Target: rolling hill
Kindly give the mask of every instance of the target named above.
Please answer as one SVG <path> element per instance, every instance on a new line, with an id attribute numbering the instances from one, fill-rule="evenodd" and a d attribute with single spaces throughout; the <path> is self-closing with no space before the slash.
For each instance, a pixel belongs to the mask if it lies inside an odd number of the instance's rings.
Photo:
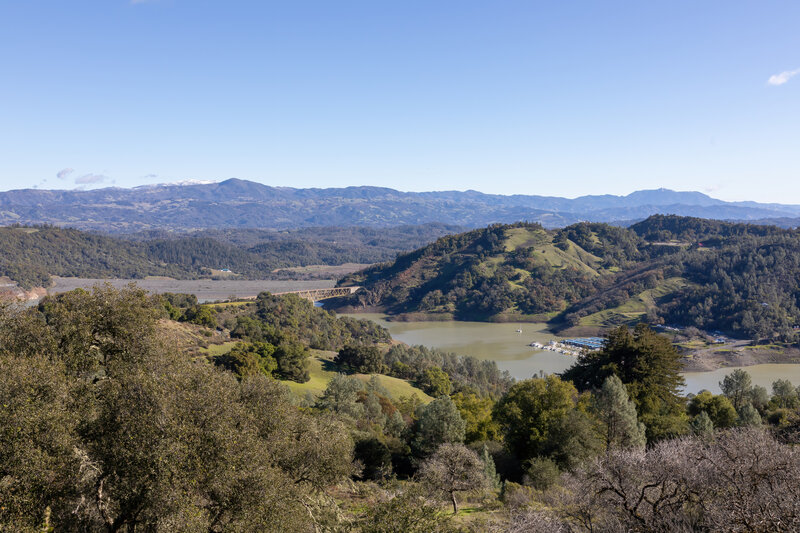
<path id="1" fill-rule="evenodd" d="M 586 332 L 641 320 L 723 330 L 735 336 L 797 340 L 800 318 L 800 232 L 776 227 L 712 221 L 689 217 L 654 216 L 627 229 L 599 223 L 582 223 L 551 231 L 536 224 L 495 225 L 454 236 L 448 236 L 386 264 L 378 265 L 344 278 L 340 283 L 364 286 L 364 290 L 339 303 L 354 308 L 377 308 L 401 318 L 550 321 L 555 328 L 582 327 Z"/>
<path id="2" fill-rule="evenodd" d="M 193 279 L 213 276 L 215 271 L 224 268 L 231 270 L 233 275 L 245 279 L 268 279 L 275 269 L 313 265 L 340 265 L 346 263 L 368 264 L 393 259 L 398 252 L 411 250 L 457 229 L 453 226 L 432 224 L 382 229 L 329 227 L 280 232 L 257 230 L 241 230 L 229 233 L 223 230 L 187 234 L 166 232 L 149 232 L 123 238 L 52 226 L 18 226 L 0 227 L 0 276 L 5 276 L 25 289 L 49 285 L 51 275 L 65 277 L 114 278 L 140 279 L 149 276 L 166 276 L 178 279 Z"/>

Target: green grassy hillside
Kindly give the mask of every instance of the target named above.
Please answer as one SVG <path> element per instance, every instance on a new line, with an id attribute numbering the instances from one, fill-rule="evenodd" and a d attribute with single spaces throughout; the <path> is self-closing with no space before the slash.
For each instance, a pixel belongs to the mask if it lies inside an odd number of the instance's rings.
<path id="1" fill-rule="evenodd" d="M 539 318 L 558 313 L 591 294 L 597 279 L 613 275 L 629 259 L 614 257 L 615 252 L 628 246 L 627 239 L 640 244 L 634 233 L 622 231 L 609 232 L 604 225 L 587 224 L 583 232 L 548 231 L 537 224 L 497 225 L 455 236 L 445 237 L 422 249 L 400 257 L 393 264 L 381 265 L 347 277 L 341 283 L 363 285 L 367 289 L 354 296 L 348 303 L 363 306 L 380 305 L 390 313 L 425 313 L 431 315 L 450 315 L 462 319 Z M 591 243 L 591 249 L 587 249 L 569 237 Z"/>
<path id="2" fill-rule="evenodd" d="M 672 295 L 689 284 L 686 280 L 680 277 L 674 277 L 660 281 L 656 287 L 645 290 L 631 297 L 621 304 L 593 313 L 581 318 L 579 324 L 583 326 L 590 326 L 601 328 L 637 322 L 646 317 L 648 313 L 656 313 L 660 302 Z"/>
<path id="3" fill-rule="evenodd" d="M 426 247 L 399 257 L 395 262 L 377 266 L 346 277 L 341 285 L 363 285 L 364 289 L 340 304 L 354 308 L 377 308 L 394 315 L 405 315 L 414 319 L 509 320 L 551 321 L 556 329 L 579 328 L 586 332 L 641 320 L 694 326 L 707 330 L 721 330 L 742 338 L 797 340 L 800 331 L 800 231 L 673 216 L 655 216 L 626 229 L 603 224 L 581 223 L 558 230 L 547 230 L 536 224 L 496 225 L 458 235 L 445 237 Z"/>
<path id="4" fill-rule="evenodd" d="M 310 380 L 304 383 L 299 383 L 292 381 L 283 381 L 292 391 L 299 395 L 304 395 L 309 392 L 316 396 L 321 395 L 330 380 L 338 373 L 342 371 L 333 361 L 335 352 L 313 350 L 310 368 Z M 385 375 L 377 375 L 378 380 L 394 400 L 409 396 L 415 395 L 424 403 L 428 403 L 434 399 L 405 380 Z M 354 375 L 366 383 L 372 375 L 360 374 Z"/>

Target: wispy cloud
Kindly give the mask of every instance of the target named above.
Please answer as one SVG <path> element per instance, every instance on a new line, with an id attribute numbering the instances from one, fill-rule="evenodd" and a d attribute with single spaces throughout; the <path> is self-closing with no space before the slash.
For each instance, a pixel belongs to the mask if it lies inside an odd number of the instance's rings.
<path id="1" fill-rule="evenodd" d="M 109 180 L 109 177 L 101 174 L 88 174 L 75 178 L 74 183 L 80 185 L 101 183 Z"/>
<path id="2" fill-rule="evenodd" d="M 786 83 L 793 77 L 800 74 L 800 69 L 794 69 L 796 70 L 784 71 L 778 74 L 773 75 L 767 80 L 767 84 L 774 86 L 778 86 L 782 85 Z"/>
<path id="3" fill-rule="evenodd" d="M 65 168 L 61 170 L 56 174 L 57 178 L 62 180 L 67 178 L 68 176 L 74 172 L 74 169 L 70 168 Z"/>

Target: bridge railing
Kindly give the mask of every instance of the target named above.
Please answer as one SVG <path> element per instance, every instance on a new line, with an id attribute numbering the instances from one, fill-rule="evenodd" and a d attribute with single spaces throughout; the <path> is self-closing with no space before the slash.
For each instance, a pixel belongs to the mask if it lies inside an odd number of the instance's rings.
<path id="1" fill-rule="evenodd" d="M 289 294 L 295 294 L 302 298 L 313 301 L 317 301 L 337 297 L 347 296 L 356 292 L 362 287 L 359 286 L 352 286 L 348 287 L 340 287 L 317 289 L 311 289 L 295 291 L 287 291 L 273 294 L 277 296 Z"/>

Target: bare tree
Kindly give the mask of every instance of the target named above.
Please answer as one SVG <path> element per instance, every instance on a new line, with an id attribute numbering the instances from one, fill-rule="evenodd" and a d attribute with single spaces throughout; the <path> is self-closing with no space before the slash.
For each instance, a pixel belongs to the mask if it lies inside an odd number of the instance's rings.
<path id="1" fill-rule="evenodd" d="M 545 495 L 545 501 L 560 519 L 564 531 L 601 532 L 668 532 L 713 531 L 736 533 L 746 531 L 773 532 L 800 530 L 800 453 L 790 446 L 778 442 L 767 432 L 757 428 L 744 428 L 717 433 L 713 441 L 690 437 L 664 441 L 647 450 L 618 450 L 600 458 L 586 469 L 564 476 L 562 487 Z M 530 516 L 524 520 L 516 519 L 518 524 L 529 524 L 514 530 L 535 532 L 552 517 Z"/>
<path id="2" fill-rule="evenodd" d="M 449 495 L 452 502 L 454 514 L 458 513 L 458 503 L 456 497 L 456 492 L 482 489 L 488 485 L 484 469 L 484 465 L 477 454 L 463 445 L 447 443 L 440 446 L 430 458 L 423 463 L 420 469 L 420 480 L 438 492 Z"/>

